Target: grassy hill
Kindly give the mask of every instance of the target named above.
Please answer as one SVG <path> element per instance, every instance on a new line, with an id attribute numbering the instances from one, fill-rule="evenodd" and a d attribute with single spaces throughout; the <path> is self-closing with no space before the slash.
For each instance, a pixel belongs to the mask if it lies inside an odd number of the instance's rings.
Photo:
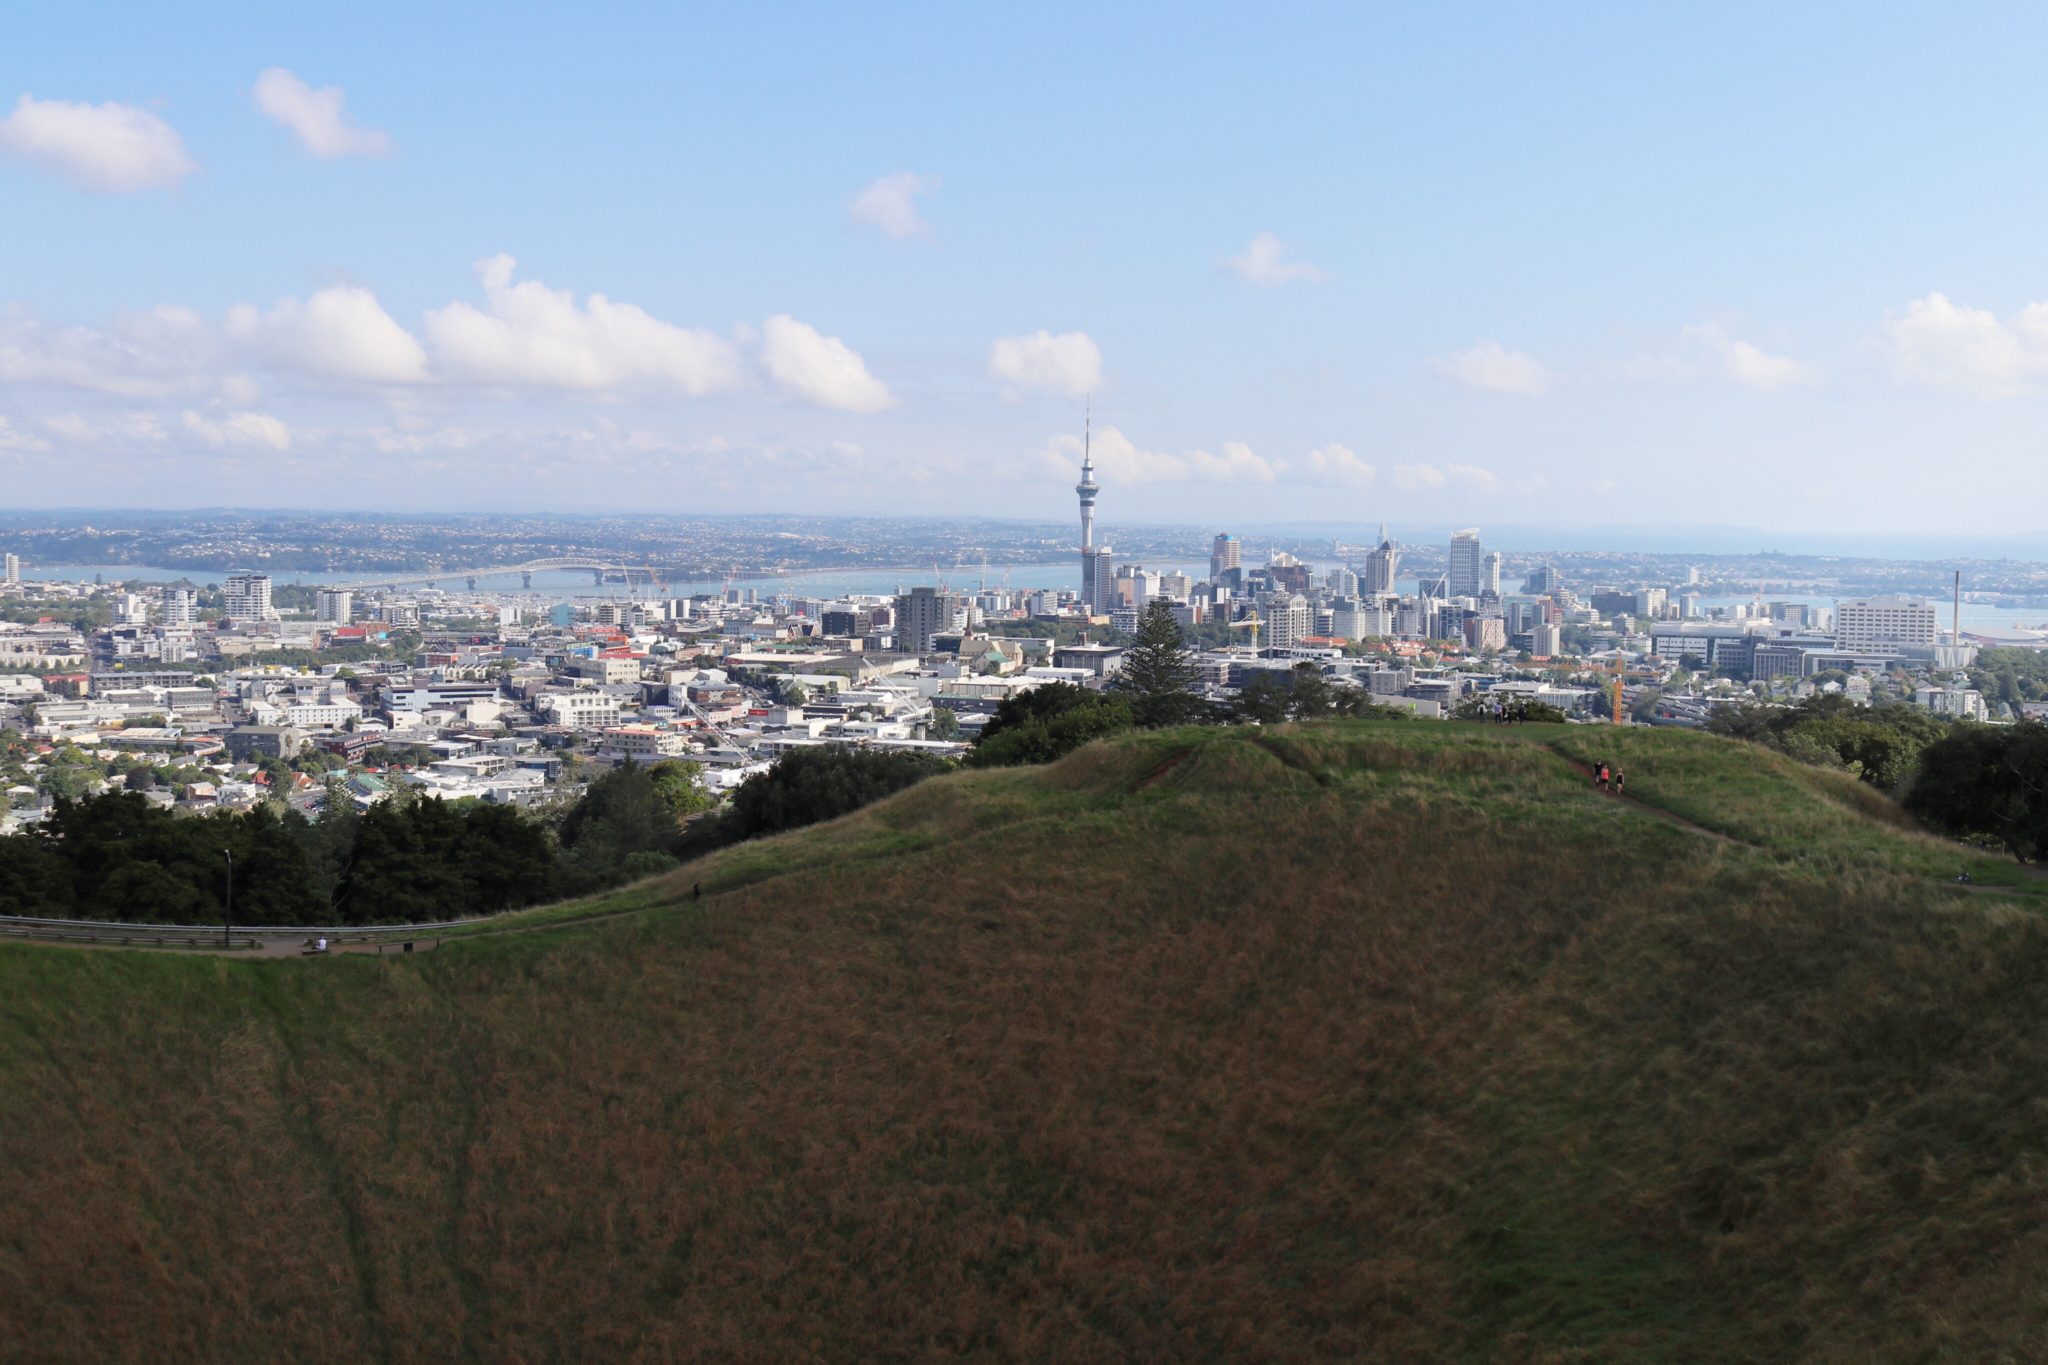
<path id="1" fill-rule="evenodd" d="M 1131 735 L 1046 768 L 951 775 L 830 826 L 731 849 L 674 877 L 409 958 L 255 961 L 47 947 L 0 946 L 0 1350 L 34 1357 L 790 1358 L 966 1353 L 1007 1358 L 1930 1359 L 2028 1358 L 2048 1333 L 2048 886 L 1917 833 L 1853 781 L 1688 733 L 1357 722 Z M 1602 757 L 1627 769 L 1632 800 L 1599 794 L 1574 765 Z"/>

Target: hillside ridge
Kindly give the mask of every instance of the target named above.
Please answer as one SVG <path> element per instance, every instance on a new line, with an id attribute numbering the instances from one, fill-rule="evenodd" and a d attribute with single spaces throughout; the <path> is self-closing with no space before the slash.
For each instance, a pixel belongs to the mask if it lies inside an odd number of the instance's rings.
<path id="1" fill-rule="evenodd" d="M 748 843 L 602 898 L 523 912 L 426 956 L 264 961 L 0 945 L 0 1320 L 19 1355 L 276 1354 L 432 1359 L 588 1355 L 763 1359 L 849 1354 L 1666 1359 L 1974 1356 L 2018 1349 L 2040 1330 L 2048 1145 L 2048 945 L 2033 879 L 1924 833 L 1859 784 L 1742 744 L 1664 731 L 1367 722 L 1135 733 L 1047 766 L 936 778 L 831 824 Z M 1629 796 L 1598 792 L 1575 766 L 1603 757 L 1628 769 Z"/>

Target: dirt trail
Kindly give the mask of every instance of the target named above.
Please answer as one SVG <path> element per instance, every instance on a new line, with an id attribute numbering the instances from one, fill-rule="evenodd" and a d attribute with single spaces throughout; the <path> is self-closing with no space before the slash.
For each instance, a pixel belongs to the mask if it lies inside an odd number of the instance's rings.
<path id="1" fill-rule="evenodd" d="M 1606 794 L 1666 823 L 1721 842 L 1752 848 L 1757 846 L 1727 834 L 1700 824 L 1667 809 L 1650 803 L 1635 794 L 1624 791 L 1620 793 L 1610 792 Z M 1590 783 L 1596 780 L 1595 770 L 1591 765 L 1583 763 L 1547 744 L 1544 748 Z"/>

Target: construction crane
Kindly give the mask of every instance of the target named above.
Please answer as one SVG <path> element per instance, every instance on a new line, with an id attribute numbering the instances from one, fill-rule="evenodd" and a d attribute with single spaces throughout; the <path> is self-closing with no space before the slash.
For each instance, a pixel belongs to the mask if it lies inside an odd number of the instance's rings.
<path id="1" fill-rule="evenodd" d="M 1230 623 L 1231 630 L 1245 629 L 1250 631 L 1250 647 L 1255 653 L 1259 647 L 1258 640 L 1259 632 L 1262 622 L 1254 608 L 1245 617 Z"/>
<path id="2" fill-rule="evenodd" d="M 1624 664 L 1618 652 L 1612 661 L 1613 675 L 1611 686 L 1611 712 L 1612 724 L 1618 726 L 1623 724 Z"/>

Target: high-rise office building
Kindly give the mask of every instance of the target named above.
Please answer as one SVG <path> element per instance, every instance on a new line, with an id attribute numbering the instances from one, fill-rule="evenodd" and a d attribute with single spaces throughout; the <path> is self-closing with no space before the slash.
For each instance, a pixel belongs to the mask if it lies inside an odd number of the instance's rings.
<path id="1" fill-rule="evenodd" d="M 1367 556 L 1360 584 L 1360 592 L 1368 598 L 1393 594 L 1399 554 L 1383 523 L 1380 529 L 1379 545 Z"/>
<path id="2" fill-rule="evenodd" d="M 6 553 L 4 560 L 4 584 L 8 586 L 18 585 L 20 579 L 20 560 L 18 555 L 13 553 Z"/>
<path id="3" fill-rule="evenodd" d="M 1213 582 L 1224 570 L 1242 566 L 1241 544 L 1236 535 L 1228 533 L 1218 533 L 1213 540 L 1210 564 L 1210 577 Z"/>
<path id="4" fill-rule="evenodd" d="M 896 629 L 899 652 L 924 654 L 930 652 L 934 635 L 958 628 L 962 613 L 962 600 L 958 595 L 928 586 L 919 586 L 896 598 Z"/>
<path id="5" fill-rule="evenodd" d="M 1559 572 L 1554 566 L 1544 565 L 1533 570 L 1525 579 L 1522 591 L 1528 594 L 1541 596 L 1550 594 L 1562 586 L 1562 578 Z"/>
<path id="6" fill-rule="evenodd" d="M 1501 580 L 1502 558 L 1499 552 L 1488 552 L 1482 557 L 1479 583 L 1480 594 L 1499 597 L 1501 593 Z"/>
<path id="7" fill-rule="evenodd" d="M 229 621 L 236 625 L 261 623 L 277 620 L 277 613 L 272 604 L 272 579 L 268 574 L 240 571 L 229 575 L 223 587 L 225 610 Z"/>
<path id="8" fill-rule="evenodd" d="M 1100 547 L 1083 554 L 1083 579 L 1081 599 L 1085 613 L 1091 616 L 1106 615 L 1114 603 L 1115 591 L 1115 572 L 1112 560 L 1112 551 L 1107 547 Z"/>
<path id="9" fill-rule="evenodd" d="M 351 590 L 343 588 L 319 589 L 316 595 L 316 619 L 321 622 L 347 624 L 352 618 L 353 595 Z"/>
<path id="10" fill-rule="evenodd" d="M 1449 597 L 1477 597 L 1481 589 L 1483 550 L 1477 529 L 1466 529 L 1454 534 L 1450 541 L 1446 578 Z"/>
<path id="11" fill-rule="evenodd" d="M 1939 631 L 1937 609 L 1925 600 L 1889 596 L 1841 602 L 1837 615 L 1837 647 L 1845 651 L 1876 653 L 1895 653 L 1907 648 L 1930 648 L 1937 643 Z"/>
<path id="12" fill-rule="evenodd" d="M 188 586 L 172 584 L 163 587 L 160 591 L 160 623 L 167 627 L 189 626 L 195 623 L 197 609 L 196 592 Z"/>

